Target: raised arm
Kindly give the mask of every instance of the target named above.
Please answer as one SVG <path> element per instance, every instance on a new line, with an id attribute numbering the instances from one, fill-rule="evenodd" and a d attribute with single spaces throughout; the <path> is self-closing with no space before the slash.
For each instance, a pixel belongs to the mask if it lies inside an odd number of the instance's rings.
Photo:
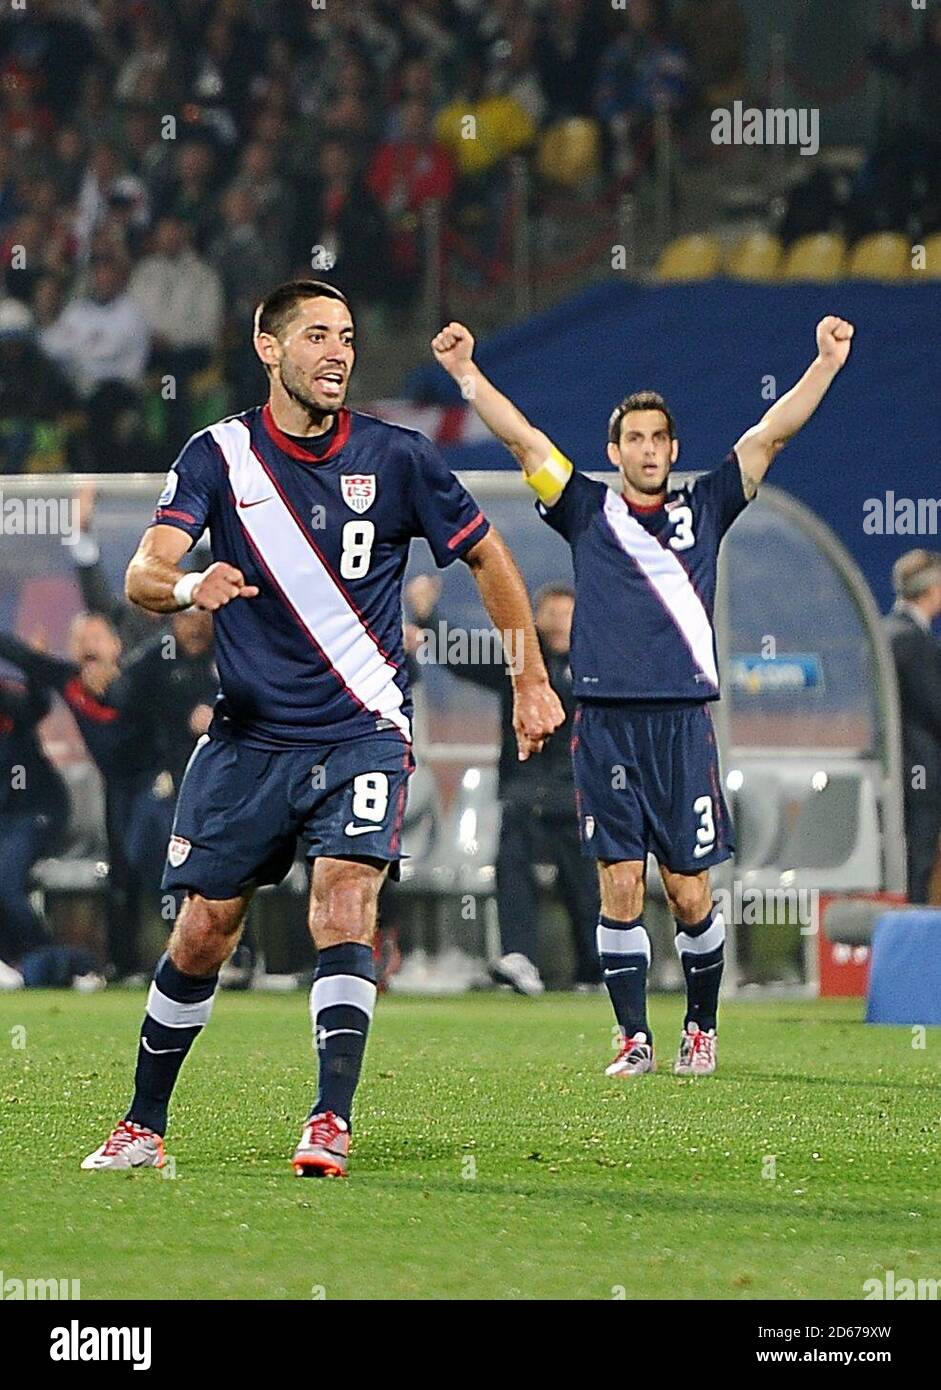
<path id="1" fill-rule="evenodd" d="M 769 408 L 763 418 L 737 441 L 735 449 L 747 486 L 749 482 L 755 487 L 762 481 L 775 457 L 789 440 L 803 427 L 816 410 L 833 381 L 848 359 L 854 329 L 852 324 L 836 316 L 828 316 L 818 324 L 816 332 L 818 354 L 799 381 Z"/>
<path id="2" fill-rule="evenodd" d="M 464 557 L 475 579 L 485 608 L 496 630 L 512 636 L 514 651 L 507 654 L 514 695 L 513 720 L 520 761 L 526 760 L 532 752 L 539 751 L 551 733 L 565 722 L 564 709 L 550 684 L 539 646 L 530 604 L 523 580 L 508 547 L 492 526 L 485 537 L 469 549 Z"/>
<path id="3" fill-rule="evenodd" d="M 154 612 L 165 613 L 193 606 L 213 613 L 235 598 L 253 598 L 259 593 L 257 586 L 246 585 L 242 572 L 225 562 L 216 562 L 200 573 L 186 573 L 179 568 L 179 561 L 191 546 L 191 537 L 178 527 L 158 524 L 147 528 L 126 572 L 125 589 L 127 598 L 139 606 Z"/>
<path id="4" fill-rule="evenodd" d="M 451 322 L 432 340 L 432 350 L 437 361 L 460 386 L 462 394 L 494 436 L 500 440 L 519 462 L 527 478 L 534 478 L 538 473 L 541 485 L 536 489 L 542 500 L 550 504 L 558 498 L 572 469 L 568 462 L 545 433 L 532 425 L 518 408 L 490 382 L 473 361 L 474 339 L 469 330 L 458 322 Z"/>

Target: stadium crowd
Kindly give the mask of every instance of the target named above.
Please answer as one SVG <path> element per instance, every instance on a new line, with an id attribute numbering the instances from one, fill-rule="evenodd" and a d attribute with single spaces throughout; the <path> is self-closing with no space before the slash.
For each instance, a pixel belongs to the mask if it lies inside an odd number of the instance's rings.
<path id="1" fill-rule="evenodd" d="M 621 8 L 601 0 L 372 0 L 272 5 L 260 0 L 31 0 L 0 20 L 0 472 L 149 470 L 166 467 L 167 455 L 204 421 L 254 402 L 262 380 L 248 339 L 252 309 L 265 288 L 294 272 L 335 277 L 359 308 L 392 325 L 420 293 L 424 253 L 422 208 L 439 199 L 448 228 L 483 255 L 500 255 L 508 157 L 533 152 L 542 134 L 567 117 L 590 121 L 600 150 L 602 192 L 622 187 L 643 173 L 654 111 L 666 107 L 680 119 L 697 103 L 738 88 L 743 67 L 745 27 L 740 0 L 627 0 Z"/>

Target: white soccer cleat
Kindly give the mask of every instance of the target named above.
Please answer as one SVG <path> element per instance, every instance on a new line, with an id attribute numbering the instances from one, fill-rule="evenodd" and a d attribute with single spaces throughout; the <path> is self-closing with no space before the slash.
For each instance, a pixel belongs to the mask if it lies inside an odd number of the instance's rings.
<path id="1" fill-rule="evenodd" d="M 678 1075 L 712 1075 L 717 1069 L 717 1038 L 715 1030 L 703 1031 L 692 1021 L 684 1030 L 681 1036 L 679 1051 L 674 1066 L 674 1073 Z"/>
<path id="2" fill-rule="evenodd" d="M 491 977 L 498 983 L 509 985 L 514 991 L 522 995 L 533 997 L 543 994 L 545 990 L 545 985 L 535 964 L 522 953 L 515 952 L 504 955 L 488 966 Z"/>
<path id="3" fill-rule="evenodd" d="M 81 1169 L 128 1169 L 142 1167 L 162 1168 L 166 1162 L 163 1139 L 150 1129 L 122 1120 L 109 1136 L 105 1143 L 83 1160 Z"/>
<path id="4" fill-rule="evenodd" d="M 23 974 L 0 959 L 0 991 L 11 991 L 24 988 L 25 983 Z"/>
<path id="5" fill-rule="evenodd" d="M 652 1072 L 655 1068 L 654 1055 L 652 1045 L 648 1042 L 646 1034 L 639 1033 L 631 1037 L 622 1037 L 617 1056 L 605 1070 L 605 1076 L 618 1077 L 636 1076 Z"/>

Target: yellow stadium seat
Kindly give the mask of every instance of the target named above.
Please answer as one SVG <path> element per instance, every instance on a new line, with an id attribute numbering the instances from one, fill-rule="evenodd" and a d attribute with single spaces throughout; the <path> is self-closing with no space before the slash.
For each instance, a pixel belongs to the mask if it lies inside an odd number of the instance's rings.
<path id="1" fill-rule="evenodd" d="M 900 233 L 884 232 L 865 236 L 850 251 L 846 272 L 848 277 L 884 281 L 908 280 L 912 272 L 911 247 L 907 238 Z"/>
<path id="2" fill-rule="evenodd" d="M 829 282 L 839 279 L 843 273 L 846 246 L 845 239 L 837 233 L 817 233 L 803 236 L 793 243 L 785 255 L 780 278 L 786 281 L 806 281 Z"/>
<path id="3" fill-rule="evenodd" d="M 731 250 L 726 259 L 726 269 L 729 275 L 737 279 L 752 281 L 772 281 L 776 279 L 783 253 L 782 243 L 775 234 L 762 230 L 750 233 L 740 240 Z"/>
<path id="4" fill-rule="evenodd" d="M 716 237 L 699 234 L 693 234 L 680 237 L 667 245 L 661 256 L 655 271 L 655 278 L 660 281 L 692 281 L 710 278 L 719 272 L 721 263 L 721 247 Z"/>
<path id="5" fill-rule="evenodd" d="M 601 141 L 598 126 L 593 120 L 579 117 L 562 120 L 552 125 L 541 138 L 537 155 L 537 166 L 540 176 L 547 181 L 569 188 L 575 188 L 585 181 L 598 176 L 600 165 Z"/>
<path id="6" fill-rule="evenodd" d="M 941 279 L 941 231 L 931 235 L 921 243 L 924 247 L 925 255 L 925 266 L 924 270 L 913 272 L 912 278 L 917 280 L 921 277 L 932 279 Z"/>

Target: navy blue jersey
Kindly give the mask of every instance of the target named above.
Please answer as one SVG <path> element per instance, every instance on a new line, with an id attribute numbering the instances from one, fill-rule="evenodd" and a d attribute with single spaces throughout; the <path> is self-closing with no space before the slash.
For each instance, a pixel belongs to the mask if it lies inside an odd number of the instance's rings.
<path id="1" fill-rule="evenodd" d="M 222 691 L 214 719 L 214 731 L 261 747 L 324 744 L 392 729 L 411 742 L 411 707 L 403 646 L 401 587 L 412 537 L 425 537 L 440 568 L 463 556 L 490 528 L 482 512 L 423 435 L 360 413 L 339 410 L 334 440 L 319 458 L 278 429 L 267 405 L 224 420 L 191 437 L 171 470 L 152 523 L 178 526 L 196 541 L 208 528 L 213 559 L 235 565 L 260 592 L 256 598 L 235 600 L 214 614 L 216 658 Z"/>
<path id="2" fill-rule="evenodd" d="M 719 683 L 713 622 L 718 552 L 723 535 L 747 503 L 737 458 L 733 452 L 721 466 L 667 495 L 665 502 L 649 507 L 633 506 L 607 486 L 575 471 L 552 507 L 537 501 L 537 512 L 572 545 L 576 597 L 572 637 L 572 666 L 576 698 L 639 700 L 706 700 L 718 698 Z"/>

